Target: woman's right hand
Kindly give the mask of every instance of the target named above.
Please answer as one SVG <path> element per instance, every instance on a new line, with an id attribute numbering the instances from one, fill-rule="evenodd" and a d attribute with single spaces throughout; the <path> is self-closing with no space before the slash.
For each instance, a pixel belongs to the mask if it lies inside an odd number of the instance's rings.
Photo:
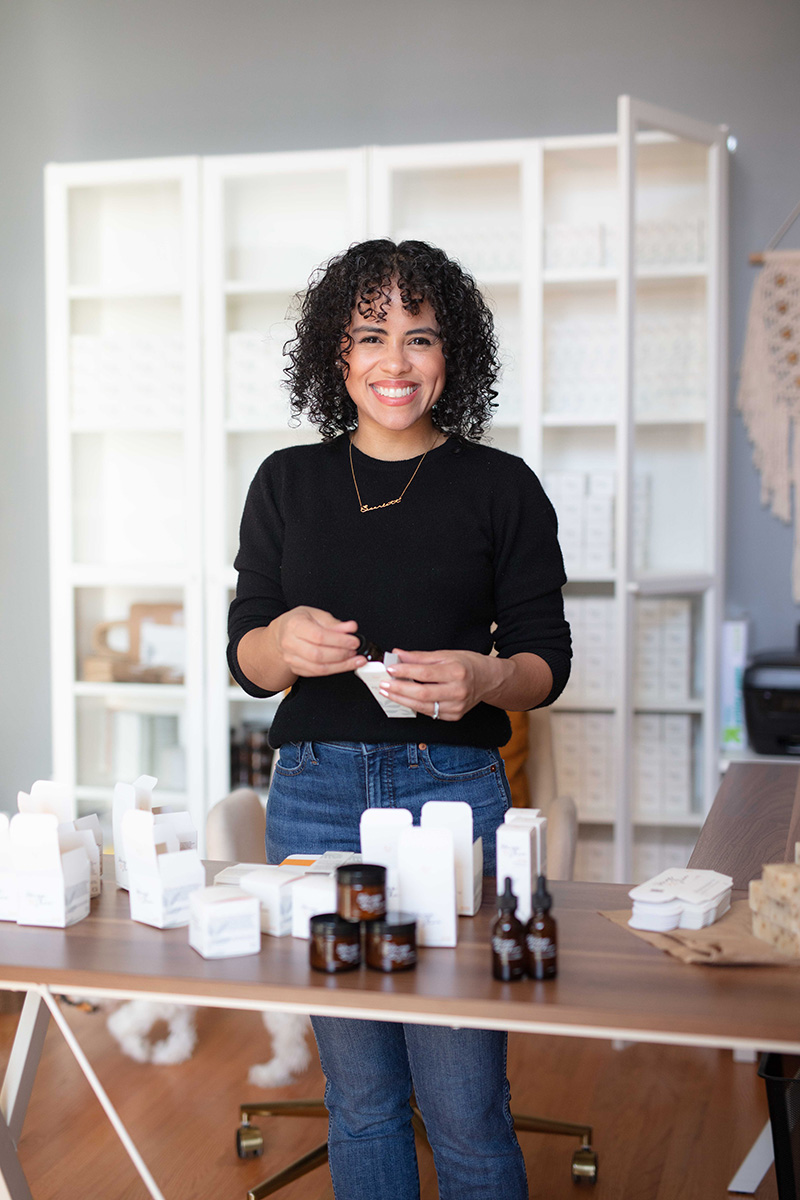
<path id="1" fill-rule="evenodd" d="M 284 665 L 296 676 L 324 676 L 352 671 L 366 663 L 366 658 L 358 653 L 357 622 L 353 620 L 341 621 L 325 610 L 300 605 L 275 619 L 272 625 L 276 648 Z"/>

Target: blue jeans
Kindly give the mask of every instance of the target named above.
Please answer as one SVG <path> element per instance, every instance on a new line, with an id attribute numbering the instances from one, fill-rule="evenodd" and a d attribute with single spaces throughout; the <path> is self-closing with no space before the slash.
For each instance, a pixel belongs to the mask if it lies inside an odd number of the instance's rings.
<path id="1" fill-rule="evenodd" d="M 505 1033 L 316 1016 L 312 1021 L 327 1082 L 325 1101 L 329 1111 L 329 1161 L 336 1200 L 419 1200 L 419 1181 L 409 1101 L 413 1087 L 434 1155 L 441 1200 L 528 1200 L 525 1168 L 509 1111 Z M 496 750 L 421 744 L 312 743 L 284 744 L 276 765 L 267 808 L 267 861 L 275 863 L 294 851 L 359 850 L 359 817 L 367 807 L 406 807 L 418 824 L 422 805 L 429 799 L 466 800 L 473 809 L 475 836 L 483 837 L 484 869 L 488 875 L 495 871 L 495 831 L 511 801 L 501 758 Z"/>

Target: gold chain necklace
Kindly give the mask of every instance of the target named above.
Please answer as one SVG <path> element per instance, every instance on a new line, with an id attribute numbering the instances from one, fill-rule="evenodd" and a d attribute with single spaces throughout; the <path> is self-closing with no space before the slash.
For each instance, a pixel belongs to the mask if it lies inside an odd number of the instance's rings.
<path id="1" fill-rule="evenodd" d="M 434 448 L 438 439 L 438 432 L 436 439 L 431 447 L 425 451 L 400 495 L 396 498 L 381 504 L 371 506 L 363 503 L 360 494 L 355 474 L 352 454 L 353 444 L 351 440 L 349 444 L 349 454 L 351 471 L 359 505 L 359 509 L 361 513 L 380 510 L 400 503 L 430 450 Z"/>

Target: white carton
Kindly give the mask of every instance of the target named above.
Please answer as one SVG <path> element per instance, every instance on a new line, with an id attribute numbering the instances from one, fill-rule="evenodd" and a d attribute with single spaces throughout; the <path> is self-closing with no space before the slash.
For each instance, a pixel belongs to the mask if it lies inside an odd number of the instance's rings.
<path id="1" fill-rule="evenodd" d="M 630 890 L 628 894 L 633 901 L 632 915 L 628 922 L 632 928 L 661 931 L 679 928 L 698 929 L 711 924 L 726 912 L 730 906 L 730 896 L 733 881 L 731 877 L 711 870 L 670 868 Z"/>
<path id="2" fill-rule="evenodd" d="M 309 939 L 310 935 L 309 923 L 312 916 L 324 913 L 336 912 L 337 906 L 337 886 L 334 874 L 306 874 L 296 879 L 290 884 L 291 894 L 291 932 L 293 937 Z"/>
<path id="3" fill-rule="evenodd" d="M 10 824 L 11 847 L 16 870 L 17 892 L 17 923 L 25 925 L 65 927 L 86 917 L 90 910 L 90 864 L 85 848 L 80 846 L 62 851 L 58 829 L 58 817 L 51 813 L 18 813 L 12 817 Z"/>
<path id="4" fill-rule="evenodd" d="M 262 932 L 278 937 L 290 935 L 292 928 L 292 883 L 302 876 L 297 869 L 289 867 L 260 865 L 254 869 L 242 873 L 239 878 L 239 885 L 242 890 L 258 899 L 260 906 L 260 927 Z M 217 876 L 214 881 L 216 886 L 221 876 Z"/>
<path id="5" fill-rule="evenodd" d="M 240 886 L 242 877 L 254 871 L 264 868 L 265 864 L 254 862 L 252 863 L 242 863 L 234 864 L 224 868 L 213 877 L 213 885 L 223 885 Z"/>
<path id="6" fill-rule="evenodd" d="M 189 897 L 192 891 L 205 886 L 205 870 L 195 850 L 180 851 L 176 834 L 166 825 L 157 825 L 154 813 L 135 809 L 125 812 L 123 819 L 123 843 L 128 872 L 131 919 L 160 928 L 172 928 L 189 924 Z"/>
<path id="7" fill-rule="evenodd" d="M 413 913 L 417 920 L 417 940 L 419 945 L 432 946 L 455 946 L 457 942 L 457 918 L 455 852 L 452 830 L 442 828 L 425 828 L 411 826 L 401 831 L 398 848 L 398 863 L 401 911 Z"/>
<path id="8" fill-rule="evenodd" d="M 519 817 L 513 816 L 514 810 L 509 810 L 503 824 L 498 827 L 496 834 L 497 874 L 497 890 L 499 895 L 505 889 L 505 878 L 510 878 L 512 889 L 517 899 L 517 916 L 520 921 L 526 922 L 531 914 L 531 896 L 536 889 L 537 875 L 546 873 L 545 839 L 546 819 L 540 816 L 530 818 L 523 809 Z"/>
<path id="9" fill-rule="evenodd" d="M 415 711 L 383 696 L 380 692 L 381 686 L 390 684 L 392 680 L 385 667 L 399 661 L 397 655 L 385 654 L 383 663 L 369 662 L 364 666 L 356 669 L 356 674 L 369 690 L 386 715 L 391 718 L 417 717 Z"/>
<path id="10" fill-rule="evenodd" d="M 394 809 L 368 808 L 361 814 L 360 825 L 361 855 L 364 862 L 385 866 L 387 872 L 386 885 L 387 908 L 391 910 L 399 910 L 398 844 L 400 832 L 414 823 L 410 810 L 402 808 Z"/>
<path id="11" fill-rule="evenodd" d="M 340 851 L 329 851 L 324 853 L 304 852 L 296 852 L 286 857 L 279 865 L 298 868 L 299 873 L 309 873 L 334 874 L 338 866 L 362 862 L 360 854 L 354 852 Z"/>
<path id="12" fill-rule="evenodd" d="M 240 888 L 223 885 L 199 888 L 191 893 L 189 900 L 190 911 L 188 940 L 190 945 L 205 958 L 235 957 L 259 953 L 261 946 L 260 909 L 258 899 Z"/>
<path id="13" fill-rule="evenodd" d="M 11 844 L 9 826 L 9 816 L 5 813 L 0 813 L 0 920 L 16 921 L 17 915 L 17 886 L 13 852 Z"/>
<path id="14" fill-rule="evenodd" d="M 428 801 L 422 806 L 420 822 L 421 827 L 426 829 L 439 828 L 449 829 L 453 836 L 455 859 L 457 902 L 458 915 L 474 916 L 481 904 L 483 881 L 483 852 L 482 837 L 473 840 L 473 815 L 470 805 L 462 801 Z"/>
<path id="15" fill-rule="evenodd" d="M 18 812 L 33 813 L 51 813 L 57 816 L 59 823 L 71 822 L 73 814 L 73 806 L 71 794 L 64 786 L 56 782 L 44 780 L 36 780 L 31 788 L 30 793 L 18 792 Z"/>
<path id="16" fill-rule="evenodd" d="M 85 851 L 90 865 L 90 897 L 95 898 L 101 894 L 101 852 L 97 844 L 94 830 L 90 828 L 76 829 L 74 821 L 58 825 L 59 839 L 62 850 L 71 850 L 82 847 Z"/>
<path id="17" fill-rule="evenodd" d="M 504 817 L 504 824 L 515 825 L 525 824 L 532 830 L 535 842 L 535 867 L 537 875 L 547 875 L 547 819 L 539 809 L 531 809 L 509 808 Z"/>
<path id="18" fill-rule="evenodd" d="M 152 807 L 152 793 L 157 783 L 157 778 L 141 774 L 132 784 L 119 782 L 115 785 L 112 809 L 112 829 L 116 882 L 117 888 L 128 889 L 128 869 L 124 847 L 123 820 L 126 813 L 133 810 L 151 811 Z"/>
<path id="19" fill-rule="evenodd" d="M 188 811 L 166 812 L 156 811 L 156 823 L 167 825 L 177 836 L 180 850 L 196 850 L 198 843 L 197 832 Z"/>

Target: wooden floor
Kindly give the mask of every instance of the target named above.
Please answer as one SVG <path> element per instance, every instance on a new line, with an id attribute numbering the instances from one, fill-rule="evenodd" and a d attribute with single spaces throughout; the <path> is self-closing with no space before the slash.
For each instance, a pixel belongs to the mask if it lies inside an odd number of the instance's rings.
<path id="1" fill-rule="evenodd" d="M 619 1051 L 602 1041 L 511 1035 L 509 1070 L 516 1111 L 592 1123 L 601 1168 L 596 1188 L 571 1184 L 571 1139 L 527 1133 L 522 1138 L 532 1197 L 551 1200 L 590 1194 L 597 1200 L 723 1200 L 734 1172 L 766 1120 L 766 1101 L 754 1065 L 733 1062 L 730 1052 L 632 1045 Z M 103 1014 L 86 1015 L 67 1008 L 69 1022 L 168 1200 L 244 1200 L 248 1188 L 325 1139 L 325 1121 L 285 1119 L 264 1122 L 266 1149 L 263 1159 L 238 1161 L 234 1146 L 239 1102 L 263 1098 L 305 1098 L 322 1096 L 322 1075 L 317 1063 L 292 1087 L 268 1093 L 247 1086 L 249 1064 L 270 1058 L 269 1041 L 258 1014 L 201 1010 L 198 1018 L 199 1042 L 192 1060 L 178 1066 L 141 1065 L 123 1056 L 107 1031 Z M 144 1200 L 148 1194 L 52 1021 L 19 1150 L 35 1200 Z M 280 1192 L 282 1200 L 333 1200 L 327 1168 L 322 1168 Z M 422 1200 L 433 1200 L 437 1193 L 430 1153 L 421 1153 Z M 0 1015 L 0 1061 L 6 1060 L 17 1018 Z M 777 1194 L 772 1169 L 757 1193 L 758 1200 L 773 1200 Z"/>

